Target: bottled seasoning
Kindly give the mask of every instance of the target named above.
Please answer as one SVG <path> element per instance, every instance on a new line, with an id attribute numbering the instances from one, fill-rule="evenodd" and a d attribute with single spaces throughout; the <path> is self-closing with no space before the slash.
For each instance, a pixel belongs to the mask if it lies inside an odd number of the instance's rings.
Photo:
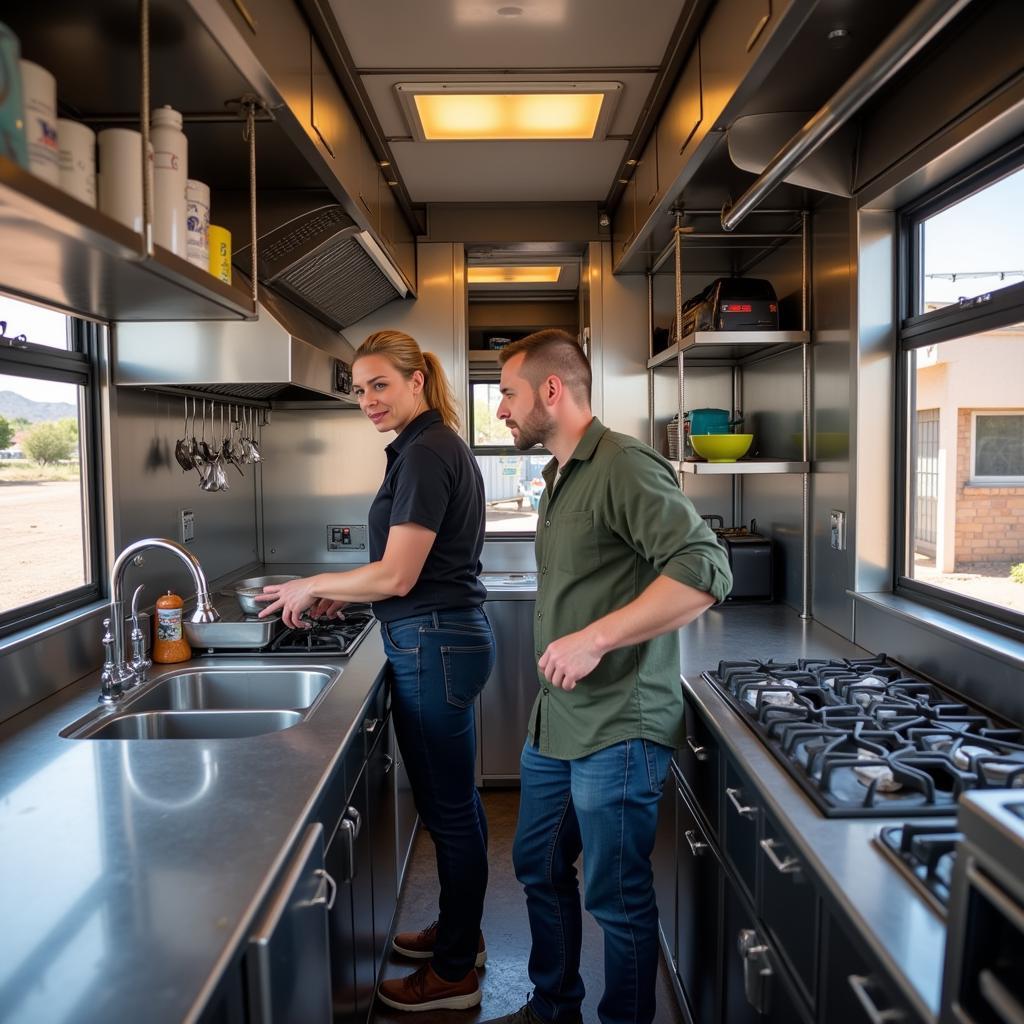
<path id="1" fill-rule="evenodd" d="M 154 662 L 167 664 L 188 661 L 191 657 L 191 648 L 183 633 L 183 599 L 179 596 L 169 591 L 155 602 L 154 637 L 152 656 Z"/>

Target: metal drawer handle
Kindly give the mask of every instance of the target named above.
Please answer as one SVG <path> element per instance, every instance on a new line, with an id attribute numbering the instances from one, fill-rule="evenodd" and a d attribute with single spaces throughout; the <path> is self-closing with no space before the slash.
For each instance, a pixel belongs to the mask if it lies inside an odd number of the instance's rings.
<path id="1" fill-rule="evenodd" d="M 359 836 L 361 829 L 361 816 L 359 811 L 353 806 L 349 806 L 346 810 L 342 824 L 351 826 L 353 839 Z"/>
<path id="2" fill-rule="evenodd" d="M 328 911 L 333 909 L 337 893 L 337 886 L 332 876 L 325 869 L 316 869 L 314 874 L 322 879 L 326 886 L 329 895 L 320 892 L 311 902 L 312 906 L 325 904 Z"/>
<path id="3" fill-rule="evenodd" d="M 696 834 L 695 830 L 685 830 L 684 835 L 690 848 L 691 852 L 694 856 L 700 856 L 708 849 L 709 843 L 696 839 Z"/>
<path id="4" fill-rule="evenodd" d="M 392 769 L 395 765 L 395 759 L 390 755 L 385 755 L 385 759 L 384 774 L 387 775 L 391 772 Z"/>
<path id="5" fill-rule="evenodd" d="M 706 747 L 695 743 L 692 737 L 686 735 L 686 742 L 696 759 L 701 762 L 708 761 L 709 755 Z"/>
<path id="6" fill-rule="evenodd" d="M 364 726 L 364 731 L 367 736 L 373 736 L 381 724 L 382 719 L 376 718 L 367 720 Z"/>
<path id="7" fill-rule="evenodd" d="M 775 868 L 782 874 L 792 874 L 802 871 L 802 867 L 798 858 L 790 856 L 780 859 L 776 851 L 776 841 L 772 839 L 761 839 L 759 845 Z"/>
<path id="8" fill-rule="evenodd" d="M 900 1010 L 892 1008 L 884 1010 L 879 1010 L 867 990 L 869 978 L 865 976 L 851 975 L 847 979 L 871 1024 L 893 1024 L 893 1022 L 901 1022 L 906 1020 L 905 1014 Z"/>
<path id="9" fill-rule="evenodd" d="M 984 999 L 997 1014 L 1011 1024 L 1021 1024 L 1024 1020 L 1024 1007 L 1016 998 L 993 971 L 987 968 L 981 971 L 979 975 L 979 988 Z"/>
<path id="10" fill-rule="evenodd" d="M 746 818 L 752 818 L 756 816 L 758 808 L 754 806 L 747 806 L 742 804 L 741 799 L 741 791 L 737 788 L 727 788 L 725 792 L 732 804 L 739 815 Z"/>

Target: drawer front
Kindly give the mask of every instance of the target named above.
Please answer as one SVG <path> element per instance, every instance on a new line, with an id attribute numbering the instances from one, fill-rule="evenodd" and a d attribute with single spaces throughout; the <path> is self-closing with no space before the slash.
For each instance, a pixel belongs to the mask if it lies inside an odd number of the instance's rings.
<path id="1" fill-rule="evenodd" d="M 684 723 L 685 737 L 684 742 L 677 752 L 676 757 L 682 775 L 694 796 L 699 810 L 703 813 L 713 832 L 718 830 L 719 825 L 720 783 L 721 761 L 718 742 L 690 702 L 686 702 Z"/>
<path id="2" fill-rule="evenodd" d="M 758 842 L 761 858 L 761 915 L 775 941 L 776 950 L 792 970 L 805 998 L 813 1007 L 815 992 L 815 979 L 817 963 L 819 902 L 816 890 L 801 861 L 794 854 L 784 835 L 766 814 L 762 839 Z"/>
<path id="3" fill-rule="evenodd" d="M 755 791 L 729 759 L 725 759 L 725 778 L 722 832 L 725 855 L 752 900 L 756 894 L 757 865 L 760 854 L 758 843 L 761 809 L 754 799 Z"/>

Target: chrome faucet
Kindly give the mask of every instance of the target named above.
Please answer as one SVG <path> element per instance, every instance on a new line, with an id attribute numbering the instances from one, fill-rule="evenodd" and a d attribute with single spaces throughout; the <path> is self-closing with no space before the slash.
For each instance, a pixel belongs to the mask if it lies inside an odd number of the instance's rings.
<path id="1" fill-rule="evenodd" d="M 200 563 L 190 551 L 175 541 L 163 538 L 145 538 L 128 545 L 115 560 L 110 577 L 110 603 L 109 624 L 105 622 L 104 644 L 107 654 L 101 678 L 101 691 L 99 700 L 104 703 L 112 703 L 118 700 L 124 692 L 143 680 L 150 663 L 142 656 L 142 637 L 137 618 L 137 600 L 141 587 L 136 590 L 132 601 L 133 639 L 133 657 L 131 663 L 127 659 L 125 649 L 123 595 L 123 580 L 128 564 L 143 565 L 141 553 L 149 548 L 161 548 L 178 556 L 185 564 L 193 578 L 197 597 L 196 609 L 190 618 L 191 622 L 214 622 L 220 619 L 210 600 L 207 581 Z"/>

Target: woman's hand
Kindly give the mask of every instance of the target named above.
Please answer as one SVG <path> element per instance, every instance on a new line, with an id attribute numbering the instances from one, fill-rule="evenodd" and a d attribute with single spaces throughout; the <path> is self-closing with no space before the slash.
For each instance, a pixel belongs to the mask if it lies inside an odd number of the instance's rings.
<path id="1" fill-rule="evenodd" d="M 314 585 L 314 577 L 293 580 L 286 583 L 266 586 L 261 594 L 256 595 L 256 600 L 270 602 L 258 615 L 264 619 L 279 609 L 285 626 L 295 628 L 310 628 L 310 623 L 301 618 L 302 614 L 314 604 L 324 603 L 313 593 Z"/>

